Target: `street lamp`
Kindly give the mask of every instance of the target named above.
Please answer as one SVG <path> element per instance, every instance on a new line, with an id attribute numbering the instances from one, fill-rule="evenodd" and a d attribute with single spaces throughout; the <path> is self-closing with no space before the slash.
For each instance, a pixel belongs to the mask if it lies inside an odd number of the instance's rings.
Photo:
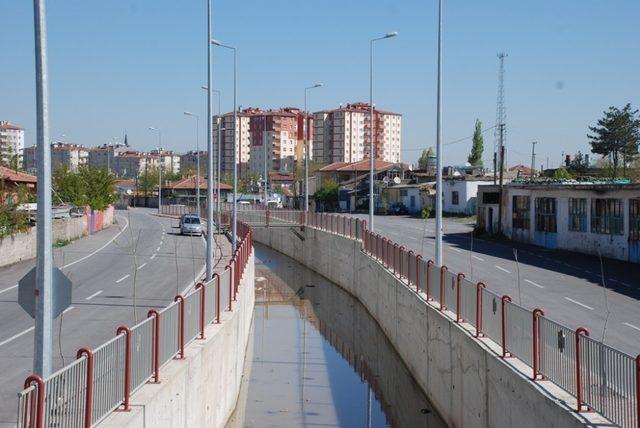
<path id="1" fill-rule="evenodd" d="M 237 48 L 227 45 L 226 45 L 215 39 L 211 39 L 211 44 L 228 49 L 233 51 L 233 120 L 233 188 L 232 223 L 232 251 L 235 251 L 237 247 L 237 180 L 237 151 L 241 150 L 241 146 L 236 149 L 237 115 L 237 110 L 236 106 L 237 100 Z"/>
<path id="2" fill-rule="evenodd" d="M 309 203 L 308 196 L 309 189 L 308 176 L 308 167 L 309 151 L 307 133 L 307 100 L 307 92 L 308 90 L 320 87 L 324 85 L 321 83 L 317 83 L 304 89 L 304 101 L 303 124 L 303 128 L 304 148 L 305 152 L 304 161 L 305 187 L 305 196 L 304 200 L 305 204 L 304 212 L 308 212 Z"/>
<path id="3" fill-rule="evenodd" d="M 442 191 L 442 155 L 441 128 L 442 118 L 441 97 L 442 99 L 441 86 L 442 80 L 441 75 L 442 53 L 442 33 L 443 11 L 443 0 L 439 0 L 438 18 L 437 57 L 437 104 L 436 159 L 436 230 L 435 253 L 435 260 L 436 266 L 442 266 L 442 237 L 443 233 L 442 226 L 442 204 L 443 200 Z"/>
<path id="4" fill-rule="evenodd" d="M 373 92 L 373 51 L 374 43 L 377 41 L 395 37 L 399 34 L 396 32 L 390 32 L 381 37 L 375 38 L 370 40 L 370 125 L 370 130 L 369 134 L 370 138 L 369 152 L 370 162 L 369 187 L 369 228 L 373 233 L 374 229 L 374 168 L 375 164 L 374 155 L 374 115 Z"/>
<path id="5" fill-rule="evenodd" d="M 158 134 L 158 153 L 160 161 L 158 171 L 159 171 L 158 192 L 158 214 L 162 213 L 161 212 L 161 205 L 162 199 L 161 195 L 162 187 L 161 185 L 162 181 L 162 166 L 163 160 L 161 154 L 162 140 L 162 136 L 161 132 L 158 128 L 154 127 L 148 127 L 148 131 L 157 132 Z"/>
<path id="6" fill-rule="evenodd" d="M 199 141 L 199 116 L 188 111 L 184 111 L 183 114 L 186 116 L 194 117 L 196 120 L 196 182 L 197 180 L 196 187 L 196 194 L 197 208 L 198 216 L 201 217 L 200 192 L 200 164 Z"/>
<path id="7" fill-rule="evenodd" d="M 216 93 L 218 97 L 217 140 L 216 150 L 217 152 L 215 169 L 214 174 L 216 185 L 217 198 L 216 199 L 216 217 L 217 232 L 220 233 L 221 205 L 220 193 L 221 191 L 220 185 L 221 179 L 221 164 L 222 160 L 221 141 L 221 129 L 222 125 L 221 114 L 221 91 L 213 89 L 211 93 Z M 208 86 L 203 85 L 201 89 L 208 90 Z"/>

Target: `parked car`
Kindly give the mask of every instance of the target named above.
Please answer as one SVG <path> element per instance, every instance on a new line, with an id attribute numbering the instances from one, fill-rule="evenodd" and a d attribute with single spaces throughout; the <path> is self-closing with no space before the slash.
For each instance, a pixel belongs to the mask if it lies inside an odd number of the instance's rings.
<path id="1" fill-rule="evenodd" d="M 182 235 L 203 235 L 203 230 L 202 223 L 198 215 L 190 214 L 186 214 L 181 217 L 180 222 L 180 231 Z"/>
<path id="2" fill-rule="evenodd" d="M 388 210 L 388 213 L 394 215 L 406 215 L 409 213 L 407 208 L 404 204 L 400 202 L 396 202 L 391 205 Z"/>

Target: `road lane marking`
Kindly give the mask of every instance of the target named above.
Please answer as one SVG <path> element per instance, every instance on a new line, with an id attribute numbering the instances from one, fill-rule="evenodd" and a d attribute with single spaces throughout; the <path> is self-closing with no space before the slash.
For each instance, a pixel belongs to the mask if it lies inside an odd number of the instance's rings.
<path id="1" fill-rule="evenodd" d="M 480 261 L 485 261 L 484 259 L 475 255 L 472 255 L 472 257 Z"/>
<path id="2" fill-rule="evenodd" d="M 85 300 L 90 300 L 99 295 L 104 291 L 100 290 L 86 298 Z"/>
<path id="3" fill-rule="evenodd" d="M 153 260 L 156 256 L 158 254 L 154 253 L 150 258 L 150 260 Z"/>
<path id="4" fill-rule="evenodd" d="M 618 283 L 620 283 L 620 281 L 616 279 L 612 278 L 607 279 L 611 282 Z"/>
<path id="5" fill-rule="evenodd" d="M 496 268 L 506 273 L 511 273 L 510 271 L 497 265 L 495 265 Z"/>
<path id="6" fill-rule="evenodd" d="M 631 328 L 636 330 L 639 331 L 640 331 L 640 327 L 638 327 L 632 324 L 624 322 L 623 325 L 624 325 Z"/>
<path id="7" fill-rule="evenodd" d="M 123 281 L 131 275 L 128 274 L 124 276 L 116 281 L 116 283 L 119 283 Z"/>
<path id="8" fill-rule="evenodd" d="M 583 307 L 589 310 L 593 310 L 594 308 L 580 302 L 576 300 L 572 299 L 568 297 L 565 297 L 565 299 L 573 303 Z"/>
<path id="9" fill-rule="evenodd" d="M 34 330 L 35 328 L 36 327 L 31 327 L 1 342 L 0 343 L 0 347 L 24 335 Z"/>
<path id="10" fill-rule="evenodd" d="M 67 268 L 88 258 L 94 255 L 99 252 L 110 244 L 120 235 L 127 229 L 129 225 L 129 221 L 124 217 L 120 217 L 123 218 L 126 222 L 125 226 L 114 236 L 114 237 L 101 247 L 96 250 L 77 260 L 67 264 L 61 267 L 62 268 Z"/>
<path id="11" fill-rule="evenodd" d="M 459 252 L 457 253 L 462 253 L 462 250 L 461 250 L 457 248 L 452 247 L 451 249 L 454 251 Z"/>
<path id="12" fill-rule="evenodd" d="M 20 284 L 16 284 L 14 285 L 2 290 L 0 290 L 0 294 L 18 287 L 19 285 Z"/>
<path id="13" fill-rule="evenodd" d="M 543 288 L 545 287 L 534 282 L 527 279 L 524 279 L 524 281 L 533 285 L 537 287 L 542 289 Z"/>
<path id="14" fill-rule="evenodd" d="M 146 266 L 147 263 L 146 262 L 141 265 L 137 267 L 137 270 L 139 270 L 143 268 L 145 266 Z"/>
<path id="15" fill-rule="evenodd" d="M 158 246 L 156 250 L 156 252 L 159 252 L 160 250 L 160 246 Z"/>
<path id="16" fill-rule="evenodd" d="M 622 285 L 626 287 L 631 287 L 631 284 L 623 282 L 622 281 Z"/>

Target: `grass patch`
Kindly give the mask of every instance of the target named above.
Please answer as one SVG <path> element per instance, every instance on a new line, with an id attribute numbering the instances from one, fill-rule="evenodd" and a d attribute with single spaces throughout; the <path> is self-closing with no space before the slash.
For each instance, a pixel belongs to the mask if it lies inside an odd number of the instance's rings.
<path id="1" fill-rule="evenodd" d="M 57 239 L 53 245 L 54 248 L 60 248 L 68 245 L 72 242 L 71 240 L 63 239 L 59 239 L 58 241 Z"/>

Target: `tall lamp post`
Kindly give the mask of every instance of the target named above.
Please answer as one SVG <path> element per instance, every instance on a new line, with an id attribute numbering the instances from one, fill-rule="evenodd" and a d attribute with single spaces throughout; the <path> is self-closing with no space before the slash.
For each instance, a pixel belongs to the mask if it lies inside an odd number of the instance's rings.
<path id="1" fill-rule="evenodd" d="M 220 212 L 221 208 L 220 195 L 221 169 L 221 121 L 220 117 L 221 113 L 221 91 L 213 89 L 211 92 L 217 94 L 218 98 L 218 108 L 217 131 L 217 141 L 216 150 L 217 154 L 215 160 L 214 173 L 213 171 L 214 180 L 216 184 L 216 196 L 217 194 L 216 203 L 216 228 L 218 233 L 220 233 L 220 220 L 221 216 Z M 208 91 L 208 86 L 203 84 L 202 89 Z M 210 138 L 213 139 L 213 133 Z M 211 114 L 209 120 L 211 120 Z M 213 143 L 212 145 L 212 151 L 213 149 Z"/>
<path id="2" fill-rule="evenodd" d="M 307 92 L 308 90 L 320 87 L 324 85 L 321 83 L 317 83 L 304 89 L 304 101 L 303 124 L 303 128 L 304 148 L 305 152 L 304 157 L 304 178 L 305 186 L 304 191 L 305 195 L 304 200 L 305 206 L 304 211 L 308 213 L 309 203 L 308 195 L 309 193 L 308 170 L 309 152 L 307 133 L 307 123 L 308 119 L 307 114 Z"/>
<path id="3" fill-rule="evenodd" d="M 369 135 L 370 139 L 369 150 L 370 163 L 369 182 L 369 228 L 373 233 L 374 229 L 374 177 L 375 171 L 374 142 L 374 115 L 373 92 L 373 48 L 376 41 L 382 40 L 398 36 L 398 32 L 390 32 L 381 37 L 375 38 L 370 40 L 370 130 Z"/>
<path id="4" fill-rule="evenodd" d="M 161 195 L 162 189 L 162 168 L 163 160 L 161 152 L 162 150 L 162 136 L 161 132 L 158 128 L 154 127 L 149 127 L 148 130 L 158 133 L 158 144 L 159 166 L 158 170 L 159 174 L 158 189 L 158 214 L 162 213 L 161 212 L 161 205 L 162 199 Z"/>
<path id="5" fill-rule="evenodd" d="M 442 237 L 443 233 L 442 226 L 442 204 L 443 200 L 442 193 L 442 145 L 441 138 L 442 108 L 441 104 L 442 92 L 441 88 L 442 48 L 442 33 L 443 11 L 443 0 L 439 0 L 438 18 L 437 57 L 437 113 L 436 158 L 436 231 L 435 254 L 435 260 L 436 266 L 442 266 Z"/>
<path id="6" fill-rule="evenodd" d="M 237 50 L 236 48 L 228 45 L 226 45 L 215 39 L 211 39 L 211 44 L 228 49 L 233 50 L 233 133 L 233 144 L 234 146 L 232 151 L 233 155 L 233 188 L 232 223 L 232 250 L 235 251 L 237 247 L 237 181 L 238 177 L 237 170 L 237 152 L 242 148 L 236 147 L 237 119 Z"/>
<path id="7" fill-rule="evenodd" d="M 200 162 L 199 139 L 199 116 L 188 111 L 184 111 L 184 115 L 196 118 L 196 192 L 197 212 L 199 217 L 201 217 L 200 190 Z"/>

